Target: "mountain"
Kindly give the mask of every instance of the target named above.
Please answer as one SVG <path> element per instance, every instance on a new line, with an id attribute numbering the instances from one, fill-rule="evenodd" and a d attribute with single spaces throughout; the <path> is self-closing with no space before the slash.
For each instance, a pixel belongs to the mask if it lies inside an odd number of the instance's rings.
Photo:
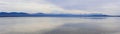
<path id="1" fill-rule="evenodd" d="M 39 13 L 32 14 L 21 12 L 9 12 L 11 13 L 4 12 L 0 12 L 0 17 L 108 17 L 110 15 L 98 14 L 51 14 Z"/>

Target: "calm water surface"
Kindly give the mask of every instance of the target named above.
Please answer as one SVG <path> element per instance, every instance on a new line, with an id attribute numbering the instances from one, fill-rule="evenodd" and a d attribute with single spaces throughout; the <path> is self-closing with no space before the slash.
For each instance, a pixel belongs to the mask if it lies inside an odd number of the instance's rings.
<path id="1" fill-rule="evenodd" d="M 82 18 L 78 17 L 1 17 L 0 20 L 0 34 L 120 34 L 120 17 L 80 17 Z"/>

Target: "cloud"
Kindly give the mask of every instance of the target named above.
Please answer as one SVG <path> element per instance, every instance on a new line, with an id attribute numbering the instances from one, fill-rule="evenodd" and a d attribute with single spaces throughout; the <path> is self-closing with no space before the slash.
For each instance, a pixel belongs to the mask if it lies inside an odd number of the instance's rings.
<path id="1" fill-rule="evenodd" d="M 87 13 L 100 13 L 107 14 L 118 15 L 120 10 L 119 11 L 120 7 L 119 8 L 120 2 L 119 4 L 120 0 L 0 0 L 0 11 L 15 12 L 23 12 L 34 13 L 38 12 L 49 13 L 70 13 L 74 14 Z"/>
<path id="2" fill-rule="evenodd" d="M 18 1 L 14 0 L 10 0 L 12 1 L 6 0 L 0 0 L 1 1 L 0 4 L 0 10 L 3 11 L 23 11 L 32 13 L 33 12 L 41 12 L 50 13 L 51 11 L 58 10 L 58 11 L 63 10 L 63 9 L 48 2 L 43 0 L 16 0 Z M 5 4 L 7 5 L 2 5 Z"/>
<path id="3" fill-rule="evenodd" d="M 85 10 L 83 11 L 94 13 L 95 12 L 107 14 L 118 14 L 120 10 L 119 11 L 120 7 L 119 8 L 120 2 L 119 4 L 120 0 L 54 0 L 56 1 L 52 0 L 48 0 L 51 2 L 59 6 L 60 6 L 65 9 L 74 10 Z M 105 7 L 106 7 L 106 8 L 105 9 Z M 109 7 L 109 8 L 108 9 L 108 7 Z M 111 10 L 111 8 L 112 8 L 112 9 Z"/>
<path id="4" fill-rule="evenodd" d="M 69 13 L 76 14 L 85 13 L 89 13 L 82 10 L 71 10 L 65 9 L 50 2 L 43 0 L 16 0 L 18 1 L 14 0 L 9 1 L 11 0 L 1 0 L 1 1 L 0 5 L 1 3 L 0 8 L 1 11 L 14 12 L 23 12 L 34 13 L 38 12 L 47 13 Z M 3 4 L 4 4 L 4 5 L 3 6 Z"/>

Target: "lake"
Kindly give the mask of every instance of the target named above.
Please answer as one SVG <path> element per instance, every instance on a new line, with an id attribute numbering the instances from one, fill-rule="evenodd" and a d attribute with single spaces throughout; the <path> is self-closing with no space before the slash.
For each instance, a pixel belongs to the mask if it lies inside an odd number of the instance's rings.
<path id="1" fill-rule="evenodd" d="M 120 17 L 1 17 L 0 20 L 0 34 L 120 34 Z"/>

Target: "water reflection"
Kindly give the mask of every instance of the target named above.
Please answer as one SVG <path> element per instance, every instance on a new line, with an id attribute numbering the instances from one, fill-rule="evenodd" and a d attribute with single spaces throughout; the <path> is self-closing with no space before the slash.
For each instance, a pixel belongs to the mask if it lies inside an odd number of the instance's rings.
<path id="1" fill-rule="evenodd" d="M 78 23 L 74 24 L 73 23 L 69 24 L 65 24 L 51 31 L 44 33 L 47 34 L 101 34 L 105 32 L 103 31 L 101 30 L 103 29 L 99 29 L 99 26 L 95 24 L 94 26 L 94 24 L 82 23 Z"/>
<path id="2" fill-rule="evenodd" d="M 9 17 L 5 18 L 0 18 L 0 34 L 120 34 L 119 31 L 120 33 L 120 24 L 119 26 L 120 23 L 119 18 L 115 18 L 114 16 L 114 18 L 112 17 L 108 18 L 104 17 L 104 19 L 102 16 L 102 19 L 97 19 L 99 18 L 95 19 L 97 18 L 93 19 L 92 17 L 86 18 L 75 18 L 71 17 L 67 18 L 63 17 L 63 18 L 58 17 L 60 18 L 54 17 Z"/>
<path id="3" fill-rule="evenodd" d="M 43 33 L 46 34 L 115 34 L 116 32 L 119 33 L 120 31 L 117 31 L 119 30 L 115 28 L 114 30 L 111 30 L 111 28 L 108 29 L 103 27 L 99 24 L 95 24 L 87 23 L 75 23 L 77 24 L 72 23 L 70 24 L 65 24 L 51 31 Z M 115 31 L 115 29 L 116 29 L 116 30 Z"/>

